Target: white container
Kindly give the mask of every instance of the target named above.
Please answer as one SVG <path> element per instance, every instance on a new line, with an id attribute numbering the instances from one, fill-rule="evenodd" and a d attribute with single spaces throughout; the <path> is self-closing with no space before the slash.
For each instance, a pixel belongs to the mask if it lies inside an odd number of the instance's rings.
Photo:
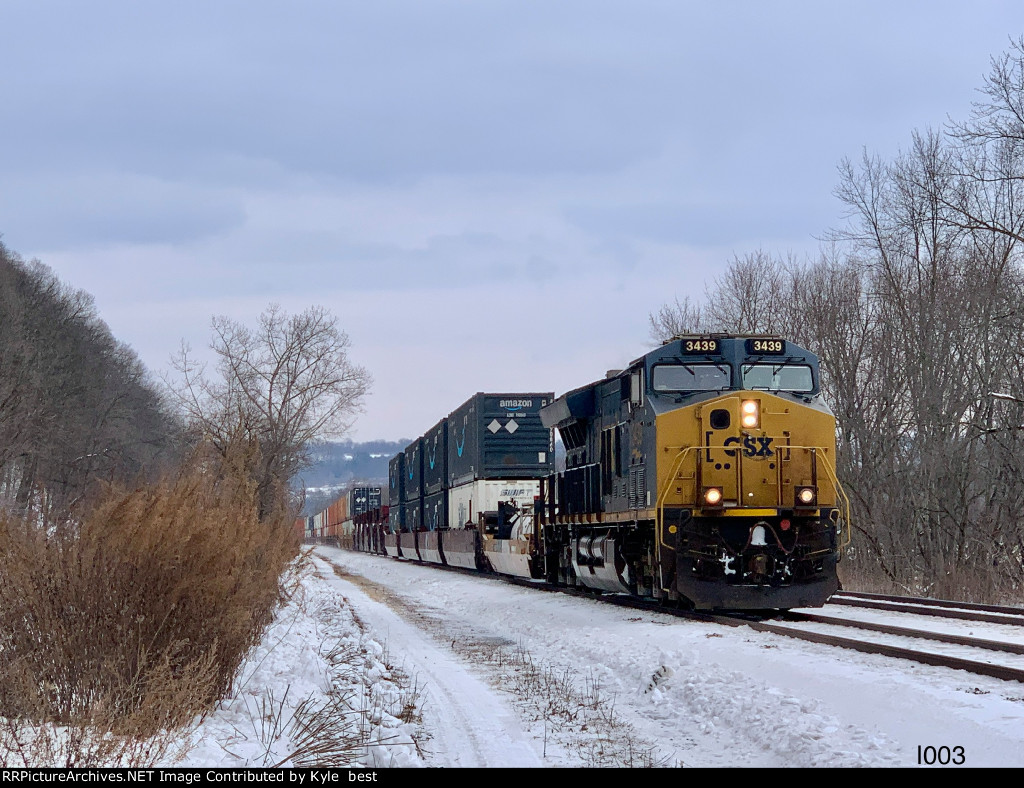
<path id="1" fill-rule="evenodd" d="M 540 481 L 535 479 L 519 480 L 477 480 L 452 488 L 448 492 L 448 526 L 453 529 L 466 527 L 467 523 L 477 525 L 482 512 L 497 512 L 499 502 L 513 503 L 520 509 L 521 517 L 532 521 L 534 500 L 540 494 Z"/>

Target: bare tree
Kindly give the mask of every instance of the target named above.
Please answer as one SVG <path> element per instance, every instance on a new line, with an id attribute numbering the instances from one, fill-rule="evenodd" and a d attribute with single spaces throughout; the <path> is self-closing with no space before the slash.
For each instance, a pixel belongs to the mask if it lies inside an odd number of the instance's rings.
<path id="1" fill-rule="evenodd" d="M 734 256 L 725 270 L 705 291 L 703 302 L 694 301 L 691 297 L 675 298 L 673 303 L 663 305 L 649 317 L 651 339 L 662 342 L 680 334 L 724 331 L 745 332 L 775 332 L 784 330 L 791 313 L 788 303 L 792 297 L 792 271 L 799 268 L 793 258 L 779 259 L 760 249 L 742 256 Z"/>
<path id="2" fill-rule="evenodd" d="M 656 313 L 649 315 L 651 339 L 656 342 L 661 342 L 681 334 L 705 332 L 704 307 L 692 301 L 689 296 L 685 296 L 681 302 L 677 297 L 672 304 L 663 304 Z"/>
<path id="3" fill-rule="evenodd" d="M 294 477 L 308 463 L 307 448 L 314 441 L 344 435 L 372 382 L 369 372 L 349 360 L 350 339 L 325 308 L 313 307 L 291 316 L 273 304 L 260 316 L 255 330 L 223 316 L 212 319 L 213 338 L 210 346 L 216 355 L 216 377 L 208 376 L 205 365 L 197 362 L 185 346 L 172 362 L 180 378 L 168 384 L 172 397 L 191 424 L 227 458 L 242 442 L 250 448 L 249 471 L 256 486 L 261 516 L 267 516 L 280 506 Z"/>
<path id="4" fill-rule="evenodd" d="M 723 330 L 745 333 L 762 332 L 782 332 L 789 311 L 787 305 L 791 297 L 789 271 L 794 267 L 794 261 L 780 259 L 763 250 L 759 249 L 741 256 L 735 256 L 722 274 L 715 279 L 713 288 L 709 291 L 705 316 L 706 322 Z"/>

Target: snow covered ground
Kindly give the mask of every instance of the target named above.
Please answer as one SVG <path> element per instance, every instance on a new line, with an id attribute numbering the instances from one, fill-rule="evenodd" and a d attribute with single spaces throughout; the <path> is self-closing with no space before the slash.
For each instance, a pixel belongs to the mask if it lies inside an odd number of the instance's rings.
<path id="1" fill-rule="evenodd" d="M 228 766 L 305 765 L 304 755 L 316 747 L 353 765 L 410 767 L 678 766 L 683 767 L 916 767 L 919 752 L 948 757 L 969 767 L 1024 767 L 1024 685 L 785 639 L 743 628 L 723 628 L 530 589 L 385 558 L 317 547 L 294 595 L 247 666 L 236 697 L 204 721 L 191 740 L 194 746 L 176 766 Z M 332 728 L 310 713 L 311 708 L 352 709 Z M 306 703 L 295 726 L 292 709 L 304 699 Z"/>

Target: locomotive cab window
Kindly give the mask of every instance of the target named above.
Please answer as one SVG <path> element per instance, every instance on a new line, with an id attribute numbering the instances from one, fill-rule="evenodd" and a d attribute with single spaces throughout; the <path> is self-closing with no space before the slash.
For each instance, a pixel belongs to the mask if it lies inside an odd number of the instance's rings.
<path id="1" fill-rule="evenodd" d="M 763 364 L 744 364 L 741 369 L 743 388 L 804 393 L 813 391 L 813 377 L 811 367 L 805 365 Z"/>
<path id="2" fill-rule="evenodd" d="M 659 364 L 652 368 L 652 389 L 657 392 L 717 391 L 730 389 L 730 369 L 727 365 L 715 364 Z"/>

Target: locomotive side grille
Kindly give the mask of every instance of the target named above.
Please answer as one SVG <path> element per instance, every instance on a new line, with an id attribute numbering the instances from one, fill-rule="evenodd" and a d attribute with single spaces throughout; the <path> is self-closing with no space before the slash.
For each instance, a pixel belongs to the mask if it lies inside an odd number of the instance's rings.
<path id="1" fill-rule="evenodd" d="M 647 505 L 645 500 L 646 486 L 646 467 L 641 465 L 631 468 L 629 474 L 628 501 L 628 507 L 632 509 L 640 508 Z"/>

